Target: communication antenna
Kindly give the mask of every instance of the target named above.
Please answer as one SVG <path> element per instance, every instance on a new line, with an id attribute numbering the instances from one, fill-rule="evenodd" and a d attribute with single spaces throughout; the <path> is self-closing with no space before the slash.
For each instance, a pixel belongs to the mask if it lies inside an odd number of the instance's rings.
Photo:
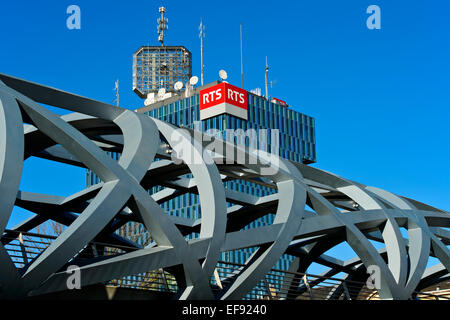
<path id="1" fill-rule="evenodd" d="M 198 82 L 199 80 L 197 76 L 194 76 L 190 78 L 189 83 L 191 86 L 195 86 Z"/>
<path id="2" fill-rule="evenodd" d="M 269 82 L 270 88 L 274 88 L 273 87 L 277 82 L 277 80 L 274 80 Z"/>
<path id="3" fill-rule="evenodd" d="M 197 84 L 199 80 L 197 76 L 193 76 L 193 78 L 192 76 L 187 84 L 186 82 L 185 96 L 186 98 L 191 96 L 193 88 Z"/>
<path id="4" fill-rule="evenodd" d="M 268 76 L 269 66 L 267 61 L 267 57 L 266 55 L 266 60 L 265 77 L 265 87 L 266 95 L 266 99 L 269 99 L 268 90 Z"/>
<path id="5" fill-rule="evenodd" d="M 167 31 L 168 29 L 168 19 L 164 17 L 165 9 L 165 7 L 159 7 L 159 12 L 161 15 L 161 17 L 157 19 L 158 25 L 157 27 L 159 36 L 158 35 L 158 40 L 161 44 L 161 46 L 164 46 L 164 31 Z"/>
<path id="6" fill-rule="evenodd" d="M 244 79 L 243 62 L 243 51 L 242 34 L 242 24 L 240 24 L 240 45 L 241 63 L 241 86 L 243 90 L 244 84 Z"/>
<path id="7" fill-rule="evenodd" d="M 115 84 L 115 88 L 114 89 L 116 97 L 115 102 L 116 100 L 117 107 L 119 107 L 119 80 L 116 80 Z"/>
<path id="8" fill-rule="evenodd" d="M 257 88 L 250 90 L 250 92 L 256 95 L 261 96 L 261 88 Z"/>
<path id="9" fill-rule="evenodd" d="M 205 36 L 205 27 L 202 22 L 202 20 L 201 20 L 199 28 L 200 32 L 199 34 L 201 47 L 201 84 L 203 87 L 204 83 L 204 72 L 203 53 L 203 40 Z"/>
<path id="10" fill-rule="evenodd" d="M 181 90 L 183 86 L 183 83 L 181 81 L 177 81 L 174 85 L 174 89 L 177 91 Z"/>
<path id="11" fill-rule="evenodd" d="M 228 77 L 227 72 L 224 70 L 220 70 L 219 72 L 219 76 L 222 82 L 226 80 Z"/>

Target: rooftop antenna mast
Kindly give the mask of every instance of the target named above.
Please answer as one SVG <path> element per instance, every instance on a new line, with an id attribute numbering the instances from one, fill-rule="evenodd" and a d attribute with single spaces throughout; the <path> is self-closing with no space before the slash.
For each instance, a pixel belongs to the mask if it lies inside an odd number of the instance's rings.
<path id="1" fill-rule="evenodd" d="M 265 77 L 265 84 L 266 98 L 269 99 L 268 88 L 268 74 L 269 68 L 267 60 L 267 56 L 266 55 L 266 60 Z"/>
<path id="2" fill-rule="evenodd" d="M 205 27 L 202 22 L 202 19 L 199 28 L 200 32 L 199 34 L 201 46 L 201 84 L 203 87 L 204 83 L 204 71 L 203 54 L 203 40 L 205 36 Z"/>
<path id="3" fill-rule="evenodd" d="M 241 86 L 243 89 L 244 85 L 243 74 L 244 74 L 243 67 L 243 52 L 242 35 L 242 22 L 240 25 L 240 45 L 241 63 Z"/>
<path id="4" fill-rule="evenodd" d="M 161 44 L 161 46 L 164 46 L 164 31 L 167 31 L 168 29 L 168 19 L 164 17 L 165 9 L 165 7 L 159 7 L 159 12 L 161 15 L 161 17 L 157 19 L 158 25 L 157 27 L 159 36 L 158 35 L 158 40 Z"/>
<path id="5" fill-rule="evenodd" d="M 116 97 L 116 100 L 115 98 L 116 102 L 118 108 L 119 106 L 119 80 L 117 79 L 115 83 L 115 87 L 114 89 Z"/>

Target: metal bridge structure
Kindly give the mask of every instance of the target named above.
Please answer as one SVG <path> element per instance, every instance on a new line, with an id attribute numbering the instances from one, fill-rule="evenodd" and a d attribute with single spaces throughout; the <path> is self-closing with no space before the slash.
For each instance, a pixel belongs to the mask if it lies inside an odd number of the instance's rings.
<path id="1" fill-rule="evenodd" d="M 375 268 L 379 286 L 372 292 L 382 299 L 416 299 L 423 289 L 448 280 L 450 268 L 449 239 L 450 216 L 448 212 L 381 189 L 360 184 L 310 166 L 286 160 L 275 155 L 220 140 L 196 131 L 177 127 L 145 115 L 0 73 L 0 299 L 36 298 L 67 291 L 68 267 L 78 267 L 82 288 L 99 284 L 137 289 L 147 283 L 177 299 L 240 299 L 247 298 L 294 299 L 322 294 L 322 299 L 357 299 L 367 288 L 368 270 Z M 101 179 L 100 183 L 67 197 L 20 190 L 24 161 L 36 157 L 92 170 Z M 199 195 L 201 207 L 201 219 L 196 220 L 168 215 L 160 204 L 186 193 Z M 225 188 L 224 182 L 241 179 L 270 188 L 275 192 L 262 198 Z M 151 242 L 144 246 L 120 235 L 119 229 L 129 222 L 139 223 L 151 235 Z M 244 248 L 258 248 L 244 265 L 234 265 L 220 261 L 221 253 Z M 342 243 L 348 244 L 357 255 L 352 259 L 343 261 L 326 253 Z M 49 220 L 65 226 L 58 235 L 37 234 L 32 231 Z M 6 229 L 15 206 L 35 214 L 12 228 Z M 288 271 L 271 269 L 284 253 L 295 257 Z M 312 262 L 325 266 L 329 269 L 318 277 L 305 274 Z M 250 228 L 244 227 L 267 214 L 274 214 L 273 223 Z M 61 116 L 52 112 L 48 105 L 72 112 Z M 162 190 L 152 195 L 147 191 L 154 186 L 162 186 Z M 121 153 L 120 160 L 113 160 L 107 152 Z M 429 257 L 437 258 L 439 263 L 428 267 Z M 198 234 L 194 239 L 186 239 L 189 234 Z M 153 281 L 138 281 L 139 276 Z M 343 279 L 332 277 L 344 273 Z"/>

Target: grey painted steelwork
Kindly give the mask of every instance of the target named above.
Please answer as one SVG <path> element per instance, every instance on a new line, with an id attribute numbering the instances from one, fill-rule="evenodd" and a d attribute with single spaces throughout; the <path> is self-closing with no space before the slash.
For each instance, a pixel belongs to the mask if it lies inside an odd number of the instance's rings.
<path id="1" fill-rule="evenodd" d="M 380 268 L 381 287 L 378 291 L 382 299 L 409 299 L 416 290 L 448 278 L 450 267 L 449 240 L 450 216 L 448 212 L 372 187 L 353 182 L 321 170 L 279 158 L 277 162 L 268 162 L 270 155 L 246 148 L 247 164 L 233 162 L 230 155 L 241 148 L 220 140 L 214 142 L 224 144 L 223 153 L 204 154 L 203 149 L 212 138 L 203 139 L 203 134 L 184 129 L 180 135 L 177 127 L 141 114 L 6 75 L 0 74 L 0 224 L 3 236 L 0 245 L 0 298 L 19 298 L 66 290 L 67 266 L 73 264 L 80 265 L 82 287 L 162 268 L 174 274 L 178 283 L 180 299 L 241 299 L 263 278 L 281 256 L 286 253 L 298 257 L 291 266 L 291 271 L 304 272 L 314 262 L 329 266 L 328 277 L 344 271 L 350 280 L 367 280 L 366 268 L 374 264 Z M 93 170 L 103 182 L 68 197 L 31 193 L 19 190 L 23 160 L 30 157 L 39 157 Z M 13 231 L 26 232 L 49 220 L 68 226 L 45 250 L 19 268 L 6 251 L 5 228 L 15 205 L 34 212 L 35 216 L 16 226 Z M 250 247 L 259 247 L 245 266 L 226 279 L 222 279 L 222 288 L 215 287 L 211 282 L 221 252 Z M 159 204 L 186 192 L 200 195 L 202 219 L 196 221 L 167 215 Z M 118 235 L 115 231 L 129 221 L 142 223 L 153 239 L 151 245 L 143 247 Z M 225 189 L 223 182 L 234 179 L 246 180 L 278 190 L 277 194 L 259 197 Z M 91 241 L 100 241 L 105 244 L 126 246 L 129 250 L 120 254 L 79 258 Z M 170 156 L 172 148 L 180 142 L 190 146 L 201 162 L 192 165 L 186 155 L 178 155 L 183 162 L 176 165 Z M 359 256 L 347 262 L 326 255 L 328 250 L 346 241 Z M 268 213 L 276 214 L 273 224 L 245 230 L 246 225 Z M 39 103 L 58 107 L 75 112 L 64 116 L 55 115 Z M 150 196 L 146 190 L 155 185 L 166 186 L 163 191 Z M 426 269 L 429 256 L 438 258 L 441 264 Z M 122 156 L 118 162 L 107 156 L 107 151 L 120 152 Z M 184 236 L 193 232 L 200 233 L 197 239 L 187 241 Z M 377 250 L 370 241 L 385 243 L 385 249 Z M 283 285 L 292 291 L 301 290 L 290 282 Z M 403 226 L 407 230 L 408 240 L 400 231 Z M 347 289 L 336 288 L 332 295 Z M 228 208 L 226 202 L 234 204 Z"/>

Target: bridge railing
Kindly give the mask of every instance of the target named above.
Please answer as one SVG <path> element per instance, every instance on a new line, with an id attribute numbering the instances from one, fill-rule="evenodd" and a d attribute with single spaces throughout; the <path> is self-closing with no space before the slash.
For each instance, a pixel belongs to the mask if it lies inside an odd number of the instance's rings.
<path id="1" fill-rule="evenodd" d="M 378 292 L 367 287 L 365 283 L 350 280 L 303 273 L 291 272 L 272 268 L 245 297 L 246 300 L 373 300 L 379 299 Z M 29 264 L 35 259 L 55 240 L 57 236 L 35 233 L 6 230 L 1 239 L 8 253 L 18 268 L 22 268 Z M 176 294 L 178 287 L 175 277 L 165 270 L 159 269 L 140 274 L 132 275 L 109 281 L 104 285 L 116 287 L 166 292 Z M 211 285 L 216 293 L 233 281 L 236 272 L 245 267 L 244 265 L 224 261 L 220 261 L 211 279 Z M 73 258 L 79 260 L 91 258 L 96 256 L 115 255 L 136 249 L 129 247 L 112 245 L 99 242 L 91 242 Z M 450 300 L 450 290 L 428 292 L 417 292 L 415 298 L 422 300 Z"/>

